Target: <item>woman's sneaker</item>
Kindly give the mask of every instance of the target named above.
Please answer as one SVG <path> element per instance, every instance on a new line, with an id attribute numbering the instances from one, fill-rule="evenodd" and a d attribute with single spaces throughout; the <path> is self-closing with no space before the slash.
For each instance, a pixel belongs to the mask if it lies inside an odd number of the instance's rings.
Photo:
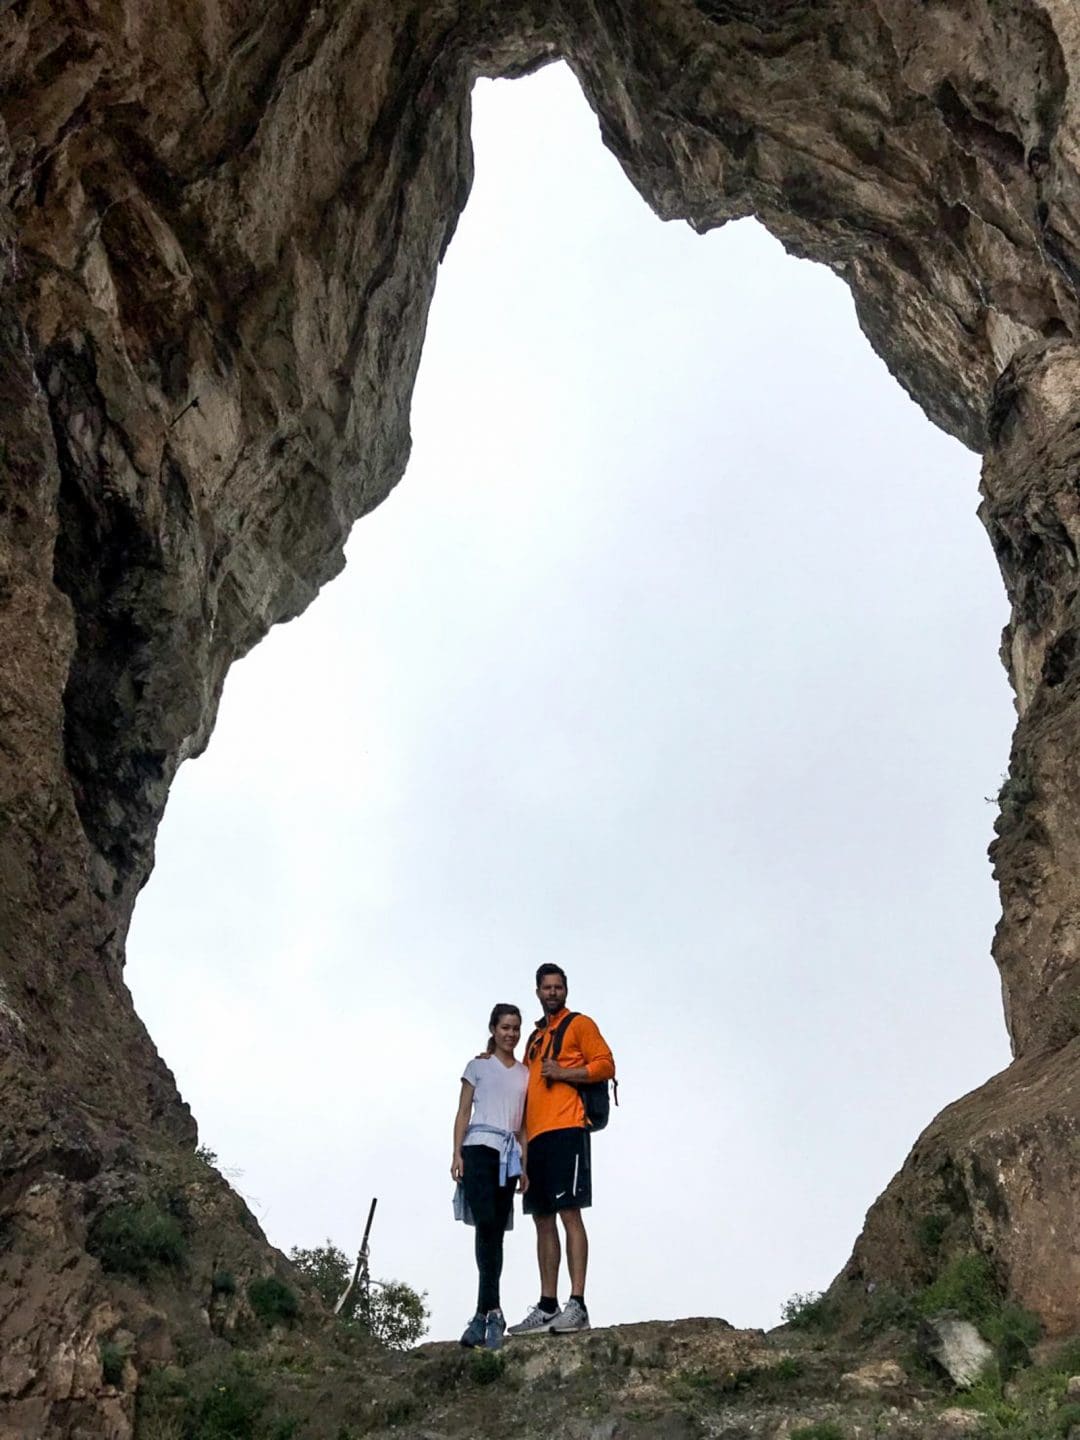
<path id="1" fill-rule="evenodd" d="M 522 1322 L 509 1328 L 507 1333 L 513 1336 L 543 1333 L 552 1329 L 555 1321 L 560 1317 L 563 1312 L 557 1308 L 554 1312 L 546 1312 L 536 1305 L 530 1311 Z"/>
<path id="2" fill-rule="evenodd" d="M 461 1337 L 460 1344 L 468 1348 L 475 1348 L 485 1344 L 486 1336 L 487 1318 L 483 1312 L 477 1312 L 472 1318 Z"/>
<path id="3" fill-rule="evenodd" d="M 569 1333 L 591 1329 L 588 1313 L 584 1303 L 572 1297 L 549 1327 L 552 1333 Z"/>
<path id="4" fill-rule="evenodd" d="M 502 1348 L 506 1324 L 505 1319 L 501 1310 L 493 1310 L 487 1314 L 484 1346 L 489 1350 L 498 1350 Z"/>

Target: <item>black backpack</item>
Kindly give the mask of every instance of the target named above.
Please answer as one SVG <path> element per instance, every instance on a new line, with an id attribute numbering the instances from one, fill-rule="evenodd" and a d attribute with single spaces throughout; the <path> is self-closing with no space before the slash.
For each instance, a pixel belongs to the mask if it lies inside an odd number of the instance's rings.
<path id="1" fill-rule="evenodd" d="M 610 1116 L 611 1100 L 611 1087 L 614 1087 L 614 1104 L 618 1107 L 618 1081 L 600 1080 L 576 1085 L 583 1101 L 586 1121 L 589 1131 L 598 1131 L 606 1128 Z M 547 1050 L 542 1058 L 558 1060 L 567 1028 L 580 1012 L 568 1012 L 558 1026 L 550 1035 Z M 535 1039 L 543 1036 L 544 1030 L 535 1029 L 525 1049 L 528 1054 Z"/>

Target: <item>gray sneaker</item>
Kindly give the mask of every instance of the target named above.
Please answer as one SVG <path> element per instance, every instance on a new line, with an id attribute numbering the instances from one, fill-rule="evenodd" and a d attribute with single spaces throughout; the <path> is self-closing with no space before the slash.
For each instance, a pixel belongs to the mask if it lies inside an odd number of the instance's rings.
<path id="1" fill-rule="evenodd" d="M 486 1325 L 484 1345 L 487 1350 L 498 1350 L 502 1348 L 504 1334 L 506 1330 L 506 1323 L 502 1311 L 497 1309 L 489 1312 L 486 1318 Z"/>
<path id="2" fill-rule="evenodd" d="M 558 1316 L 549 1327 L 552 1333 L 571 1333 L 590 1329 L 590 1322 L 587 1310 L 583 1303 L 575 1299 L 571 1298 Z"/>
<path id="3" fill-rule="evenodd" d="M 468 1348 L 474 1348 L 484 1345 L 486 1336 L 487 1317 L 481 1312 L 477 1312 L 470 1321 L 460 1340 L 461 1345 Z"/>
<path id="4" fill-rule="evenodd" d="M 542 1310 L 539 1306 L 534 1306 L 522 1322 L 509 1328 L 507 1333 L 512 1336 L 544 1333 L 552 1329 L 563 1312 L 558 1309 L 554 1312 L 548 1313 Z"/>

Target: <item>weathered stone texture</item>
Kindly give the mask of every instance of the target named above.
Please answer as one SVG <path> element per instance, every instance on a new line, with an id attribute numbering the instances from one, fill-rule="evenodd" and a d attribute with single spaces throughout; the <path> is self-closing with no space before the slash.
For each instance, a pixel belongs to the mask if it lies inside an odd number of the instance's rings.
<path id="1" fill-rule="evenodd" d="M 0 1256 L 0 1294 L 38 1294 L 37 1306 L 0 1301 L 0 1354 L 17 1339 L 40 1356 L 84 1333 L 48 1288 L 30 1285 L 22 1246 L 33 1186 L 84 1186 L 92 1210 L 117 1174 L 134 1172 L 150 1133 L 190 1148 L 193 1121 L 132 1010 L 122 976 L 124 938 L 176 765 L 207 743 L 227 667 L 276 623 L 299 613 L 340 567 L 348 529 L 401 478 L 408 454 L 408 407 L 436 271 L 470 187 L 469 92 L 476 75 L 517 74 L 560 55 L 572 66 L 630 180 L 660 214 L 704 229 L 755 213 L 793 250 L 826 263 L 850 284 L 865 332 L 896 376 L 935 421 L 987 454 L 984 514 L 1015 609 L 1004 647 L 1021 713 L 994 855 L 1005 908 L 995 947 L 1018 1065 L 933 1126 L 869 1223 L 848 1278 L 873 1272 L 930 1191 L 925 1154 L 947 1158 L 958 1211 L 1012 1286 L 1058 1326 L 1080 1325 L 1080 1288 L 1060 1284 L 1062 1253 L 1080 1254 L 1080 1222 L 1064 1203 L 1080 1176 L 1075 1150 L 1046 1148 L 1074 1123 L 1080 902 L 1075 885 L 1080 795 L 1075 736 L 1077 330 L 1080 275 L 1080 20 L 1071 0 L 696 0 L 362 0 L 255 7 L 183 0 L 11 0 L 0 13 L 0 438 L 5 472 L 0 514 L 0 1199 L 13 1241 Z M 0 1399 L 34 1407 L 46 1434 L 54 1383 L 35 1367 L 0 1374 Z M 83 1219 L 65 1202 L 52 1247 L 81 1252 Z M 114 1288 L 88 1264 L 86 1313 L 114 1301 Z M 995 1210 L 982 1195 L 990 1156 L 997 1166 Z"/>

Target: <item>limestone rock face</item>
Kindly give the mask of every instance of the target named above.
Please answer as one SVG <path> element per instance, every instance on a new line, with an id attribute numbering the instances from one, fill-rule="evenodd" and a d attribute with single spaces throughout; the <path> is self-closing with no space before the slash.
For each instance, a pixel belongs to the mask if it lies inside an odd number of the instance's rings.
<path id="1" fill-rule="evenodd" d="M 795 252 L 825 262 L 849 283 L 870 342 L 930 417 L 986 454 L 984 514 L 1015 608 L 1004 647 L 1021 714 L 994 854 L 1005 908 L 995 947 L 1018 1065 L 933 1125 L 867 1225 L 848 1279 L 907 1264 L 915 1224 L 943 1166 L 956 1213 L 1017 1293 L 1061 1329 L 1080 1324 L 1080 1288 L 1061 1279 L 1080 1251 L 1080 1223 L 1067 1202 L 1078 1180 L 1074 1134 L 1080 1001 L 1076 725 L 1076 348 L 1080 270 L 1080 16 L 1071 0 L 653 0 L 341 0 L 341 4 L 15 0 L 0 24 L 0 1076 L 0 1352 L 34 1357 L 0 1368 L 0 1401 L 24 1407 L 21 1434 L 74 1433 L 72 1390 L 47 1357 L 83 1356 L 118 1288 L 84 1254 L 86 1220 L 155 1143 L 191 1150 L 195 1125 L 133 1010 L 123 980 L 124 938 L 175 768 L 207 743 L 227 668 L 274 624 L 299 613 L 340 567 L 348 529 L 398 482 L 408 457 L 408 410 L 435 274 L 470 188 L 469 92 L 476 75 L 515 75 L 561 55 L 573 68 L 626 175 L 658 213 L 704 229 L 755 213 Z M 40 1194 L 56 1199 L 53 1238 L 29 1240 Z M 85 1288 L 71 1293 L 61 1255 L 83 1255 Z"/>

